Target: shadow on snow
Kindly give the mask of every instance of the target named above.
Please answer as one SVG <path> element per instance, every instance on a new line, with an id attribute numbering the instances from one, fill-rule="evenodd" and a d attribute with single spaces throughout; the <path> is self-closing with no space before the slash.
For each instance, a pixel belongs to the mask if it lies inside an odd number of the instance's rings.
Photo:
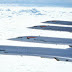
<path id="1" fill-rule="evenodd" d="M 13 46 L 6 46 L 0 45 L 0 54 L 14 55 L 24 55 L 33 56 L 37 56 L 49 58 L 53 58 L 57 60 L 57 61 L 61 60 L 62 61 L 68 61 L 72 62 L 72 48 L 62 49 L 46 48 L 34 47 L 27 47 Z"/>
<path id="2" fill-rule="evenodd" d="M 49 24 L 47 23 L 52 24 L 56 24 L 67 25 L 72 25 L 72 22 L 70 21 L 66 21 L 56 20 L 52 20 L 50 21 L 46 21 L 41 23 L 45 23 Z"/>
<path id="3" fill-rule="evenodd" d="M 12 38 L 8 40 L 21 41 L 26 42 L 30 42 L 43 43 L 56 44 L 68 45 L 72 45 L 72 39 L 65 38 L 61 38 L 49 37 L 36 36 L 24 36 L 22 37 Z"/>
<path id="4" fill-rule="evenodd" d="M 66 27 L 54 26 L 42 25 L 39 26 L 27 27 L 31 29 L 35 29 L 46 30 L 50 30 L 57 31 L 61 31 L 72 32 L 72 27 Z"/>

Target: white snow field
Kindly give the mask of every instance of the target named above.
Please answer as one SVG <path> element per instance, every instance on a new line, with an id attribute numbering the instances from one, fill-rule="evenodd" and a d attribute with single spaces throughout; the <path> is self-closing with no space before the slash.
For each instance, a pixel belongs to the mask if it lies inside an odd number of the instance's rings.
<path id="1" fill-rule="evenodd" d="M 32 7 L 14 6 L 0 6 L 0 72 L 69 72 L 67 71 L 72 72 L 72 38 L 72 8 L 68 8 L 54 7 Z"/>

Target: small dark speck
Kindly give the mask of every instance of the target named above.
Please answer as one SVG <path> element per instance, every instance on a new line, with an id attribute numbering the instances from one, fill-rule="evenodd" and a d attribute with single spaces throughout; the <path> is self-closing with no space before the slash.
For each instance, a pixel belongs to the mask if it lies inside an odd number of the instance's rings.
<path id="1" fill-rule="evenodd" d="M 33 26 L 36 27 L 38 26 Z"/>
<path id="2" fill-rule="evenodd" d="M 60 61 L 58 58 L 54 57 L 54 59 L 57 59 L 55 60 Z"/>
<path id="3" fill-rule="evenodd" d="M 19 38 L 23 38 L 21 37 L 16 37 Z"/>
<path id="4" fill-rule="evenodd" d="M 65 60 L 68 61 L 70 60 Z"/>

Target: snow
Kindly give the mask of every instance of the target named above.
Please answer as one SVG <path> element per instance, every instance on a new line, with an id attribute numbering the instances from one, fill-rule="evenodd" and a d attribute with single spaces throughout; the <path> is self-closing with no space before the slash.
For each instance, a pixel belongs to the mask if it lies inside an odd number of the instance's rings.
<path id="1" fill-rule="evenodd" d="M 61 23 L 62 24 L 46 23 L 43 22 L 55 20 L 59 21 L 63 21 L 67 23 L 68 22 L 68 23 L 72 22 L 72 8 L 68 8 L 52 7 L 24 7 L 16 6 L 18 7 L 11 6 L 13 7 L 5 6 L 0 6 L 0 68 L 0 72 L 25 72 L 23 71 L 28 72 L 54 72 L 52 71 L 57 72 L 72 72 L 72 48 L 68 46 L 71 45 L 72 45 L 72 31 L 71 31 L 72 26 L 70 23 L 69 25 L 67 24 L 66 25 Z M 64 31 L 60 29 L 61 30 L 49 30 L 48 27 L 47 28 L 47 30 L 45 30 L 41 28 L 41 31 L 40 28 L 39 30 L 40 26 L 44 26 L 56 27 L 61 28 L 65 30 Z M 38 26 L 38 28 L 36 29 L 32 29 L 29 27 L 35 27 L 33 26 Z M 36 38 L 26 39 L 28 38 L 26 37 L 38 37 Z M 66 29 L 63 28 L 68 28 Z M 46 42 L 47 40 L 47 44 Z M 26 52 L 25 50 L 26 48 Z M 58 61 L 59 60 L 61 61 Z"/>
<path id="2" fill-rule="evenodd" d="M 3 72 L 21 72 L 19 71 L 24 72 L 24 71 L 27 72 L 46 72 L 51 71 L 49 72 L 57 71 L 55 72 L 59 71 L 57 72 L 63 71 L 67 72 L 70 71 L 71 72 L 72 70 L 72 63 L 66 62 L 59 62 L 55 60 L 49 59 L 48 59 L 44 58 L 46 59 L 38 57 L 26 56 L 13 56 L 9 55 L 11 56 L 5 55 L 0 55 L 0 64 L 1 66 L 0 71 Z"/>

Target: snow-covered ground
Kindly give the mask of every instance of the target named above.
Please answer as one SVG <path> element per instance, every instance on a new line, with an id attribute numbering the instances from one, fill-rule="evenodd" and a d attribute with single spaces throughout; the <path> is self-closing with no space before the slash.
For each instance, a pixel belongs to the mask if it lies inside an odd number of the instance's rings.
<path id="1" fill-rule="evenodd" d="M 52 71 L 57 72 L 72 72 L 72 68 L 71 70 L 72 64 L 72 48 L 68 45 L 71 45 L 72 43 L 72 30 L 71 32 L 72 24 L 71 25 L 72 17 L 72 8 L 68 8 L 52 7 L 25 7 L 15 6 L 17 7 L 11 6 L 0 6 L 0 72 L 25 72 L 23 71 L 28 72 L 54 72 Z M 58 21 L 58 20 L 62 22 L 57 24 L 53 23 L 51 25 L 51 22 L 49 23 L 44 23 L 49 21 L 53 21 L 52 22 Z M 47 29 L 50 27 L 54 27 L 54 29 Z M 36 29 L 31 27 L 39 27 Z M 62 21 L 65 21 L 63 24 Z M 26 49 L 26 53 L 24 52 Z M 56 26 L 56 31 L 55 29 Z M 66 26 L 65 24 L 66 22 Z M 48 54 L 47 52 L 48 50 Z M 46 27 L 48 28 L 45 28 Z M 44 58 L 45 57 L 47 58 Z"/>

